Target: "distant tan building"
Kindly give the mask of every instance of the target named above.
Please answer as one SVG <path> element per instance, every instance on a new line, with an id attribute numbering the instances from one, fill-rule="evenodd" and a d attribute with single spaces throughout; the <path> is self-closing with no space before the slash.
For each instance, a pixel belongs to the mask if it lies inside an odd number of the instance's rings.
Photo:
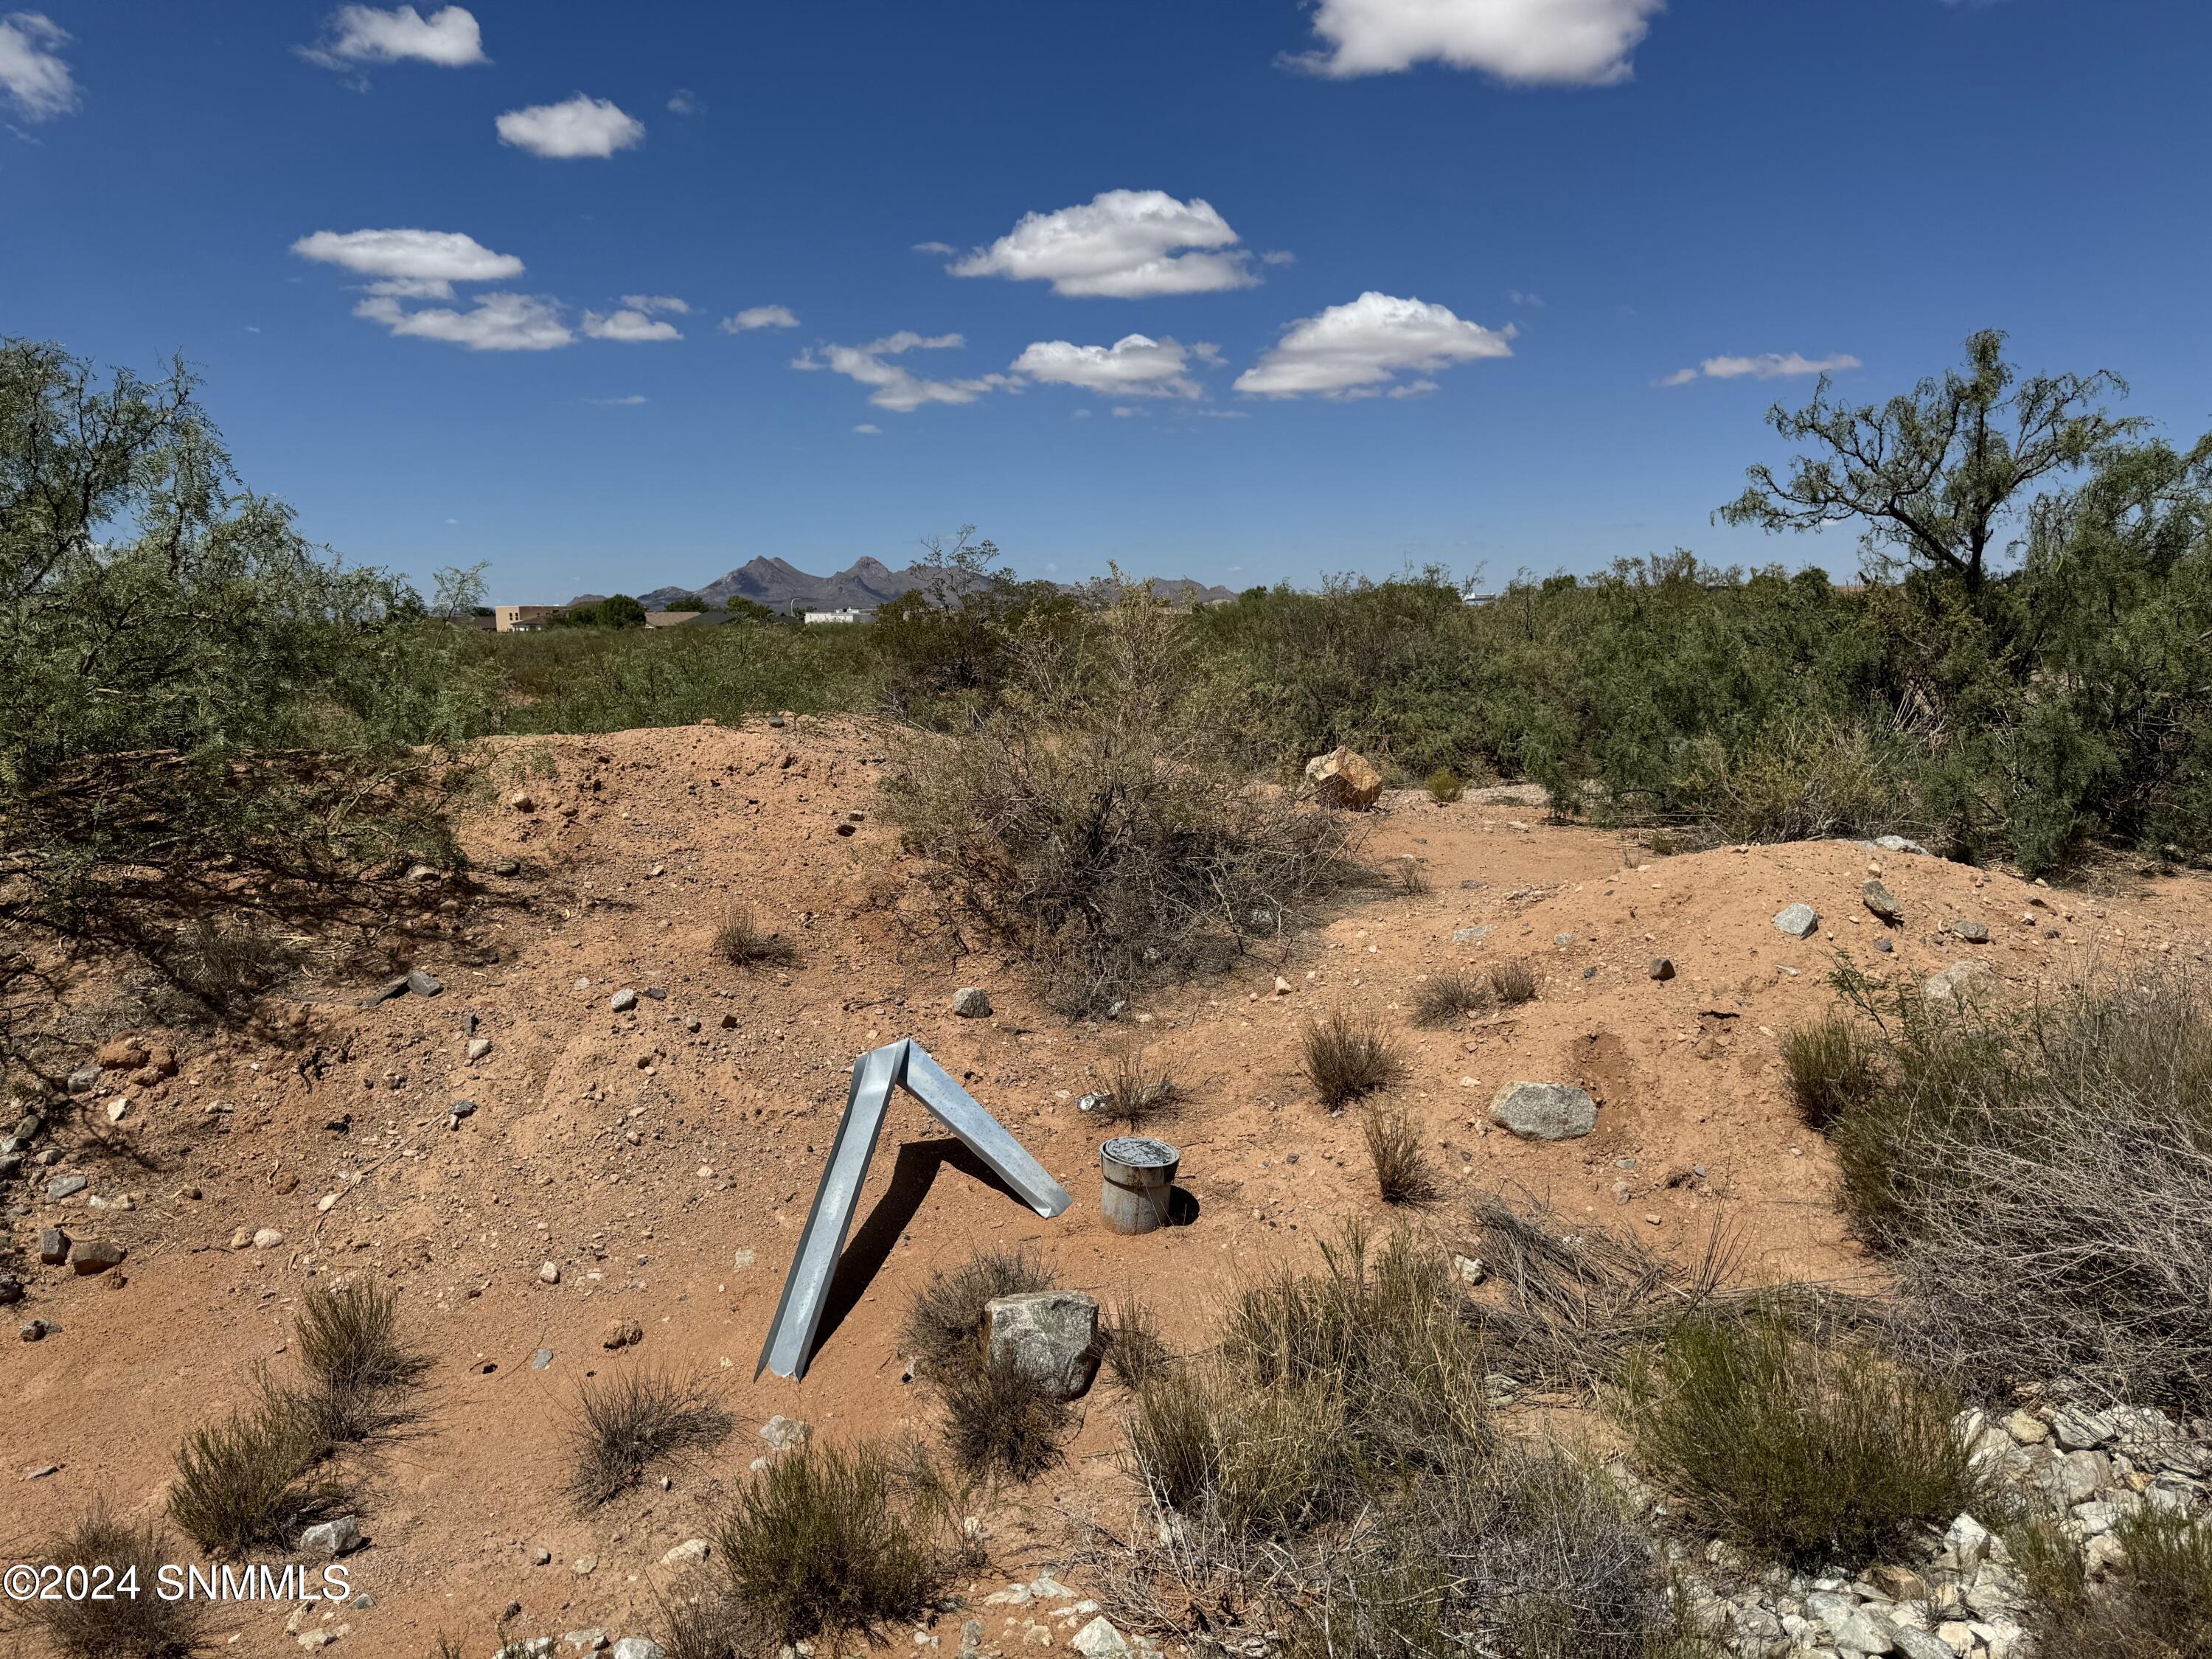
<path id="1" fill-rule="evenodd" d="M 651 628 L 675 626 L 691 622 L 702 613 L 696 611 L 647 611 L 645 617 L 647 627 Z"/>
<path id="2" fill-rule="evenodd" d="M 545 605 L 504 605 L 495 607 L 495 628 L 498 632 L 519 632 L 535 631 L 550 625 L 565 607 Z"/>

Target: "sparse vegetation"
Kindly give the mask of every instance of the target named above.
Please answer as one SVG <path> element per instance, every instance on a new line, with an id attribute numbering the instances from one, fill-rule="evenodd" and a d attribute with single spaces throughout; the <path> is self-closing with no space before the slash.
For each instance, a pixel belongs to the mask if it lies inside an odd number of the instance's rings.
<path id="1" fill-rule="evenodd" d="M 733 1425 L 730 1414 L 704 1384 L 649 1369 L 623 1370 L 607 1378 L 586 1382 L 580 1390 L 576 1421 L 570 1432 L 570 1468 L 565 1490 L 578 1509 L 588 1510 L 639 1482 L 649 1468 L 662 1461 L 708 1450 L 727 1437 Z"/>
<path id="2" fill-rule="evenodd" d="M 1489 989 L 1498 1006 L 1506 1007 L 1517 1006 L 1535 999 L 1538 988 L 1535 973 L 1525 962 L 1507 961 L 1493 964 L 1488 971 Z"/>
<path id="3" fill-rule="evenodd" d="M 1430 773 L 1425 781 L 1425 787 L 1433 801 L 1439 805 L 1447 805 L 1458 802 L 1464 796 L 1464 784 L 1459 775 L 1448 767 L 1439 767 Z"/>
<path id="4" fill-rule="evenodd" d="M 255 1402 L 188 1435 L 177 1455 L 167 1512 L 178 1527 L 209 1555 L 234 1559 L 263 1548 L 286 1547 L 301 1528 L 339 1512 L 348 1492 L 340 1480 L 317 1467 L 328 1449 L 321 1423 L 301 1396 L 263 1379 Z"/>
<path id="5" fill-rule="evenodd" d="M 1423 1149 L 1419 1127 L 1409 1110 L 1401 1106 L 1378 1104 L 1369 1107 L 1363 1115 L 1363 1134 L 1381 1197 L 1388 1204 L 1415 1206 L 1431 1203 L 1441 1195 L 1441 1187 Z"/>
<path id="6" fill-rule="evenodd" d="M 1825 1345 L 1802 1338 L 1777 1313 L 1744 1317 L 1696 1316 L 1682 1321 L 1662 1342 L 1649 1367 L 1630 1367 L 1617 1406 L 1632 1435 L 1632 1453 L 1660 1484 L 1685 1500 L 1701 1523 L 1742 1546 L 1808 1570 L 1861 1566 L 1962 1512 L 1989 1510 L 1991 1495 L 1953 1423 L 1960 1402 L 1859 1344 Z"/>
<path id="7" fill-rule="evenodd" d="M 943 1589 L 946 1565 L 926 1523 L 899 1488 L 891 1456 L 880 1446 L 865 1443 L 848 1450 L 811 1440 L 776 1456 L 746 1484 L 716 1534 L 717 1554 L 729 1576 L 735 1613 L 770 1644 L 860 1635 L 916 1615 Z"/>
<path id="8" fill-rule="evenodd" d="M 1119 1052 L 1113 1061 L 1103 1088 L 1112 1117 L 1135 1129 L 1176 1103 L 1180 1097 L 1177 1083 L 1167 1069 L 1151 1066 L 1142 1044 L 1133 1042 Z"/>
<path id="9" fill-rule="evenodd" d="M 1492 1005 L 1492 995 L 1487 978 L 1459 970 L 1448 970 L 1430 975 L 1419 984 L 1414 992 L 1412 1012 L 1413 1024 L 1425 1029 L 1445 1028 L 1467 1017 L 1486 1012 Z"/>
<path id="10" fill-rule="evenodd" d="M 1352 872 L 1343 817 L 1251 786 L 1249 755 L 1237 753 L 1239 693 L 1197 656 L 1190 634 L 1165 606 L 1132 589 L 1072 639 L 1027 630 L 1016 640 L 1012 690 L 964 736 L 910 733 L 888 787 L 890 811 L 949 911 L 1000 940 L 1036 965 L 1053 1006 L 1090 1012 L 1161 976 L 1225 969 L 1253 939 L 1278 937 Z"/>
<path id="11" fill-rule="evenodd" d="M 1879 1056 L 1875 1044 L 1861 1024 L 1843 1015 L 1831 1014 L 1810 1025 L 1790 1030 L 1783 1039 L 1782 1056 L 1790 1092 L 1804 1121 L 1814 1129 L 1825 1129 L 1838 1121 L 1850 1106 L 1866 1100 L 1881 1085 Z"/>
<path id="12" fill-rule="evenodd" d="M 1425 896 L 1432 890 L 1432 884 L 1425 869 L 1419 860 L 1410 857 L 1396 860 L 1391 866 L 1391 876 L 1399 896 L 1409 898 Z"/>
<path id="13" fill-rule="evenodd" d="M 397 1291 L 356 1281 L 332 1290 L 317 1282 L 307 1288 L 295 1321 L 294 1340 L 310 1380 L 300 1399 L 329 1447 L 362 1442 L 401 1426 L 410 1414 L 394 1397 L 416 1383 L 429 1364 L 426 1357 L 404 1346 L 397 1332 Z"/>
<path id="14" fill-rule="evenodd" d="M 176 1557 L 174 1549 L 156 1525 L 129 1526 L 97 1507 L 57 1539 L 33 1553 L 31 1559 L 62 1567 L 110 1568 L 119 1583 L 127 1572 L 137 1592 L 98 1600 L 88 1595 L 12 1601 L 13 1622 L 45 1638 L 58 1659 L 184 1659 L 209 1647 L 205 1603 L 185 1599 L 165 1601 L 156 1593 L 161 1565 Z"/>
<path id="15" fill-rule="evenodd" d="M 2212 1231 L 2212 992 L 2191 973 L 2140 963 L 2016 1012 L 1992 1003 L 1948 1014 L 1929 1009 L 1911 981 L 1884 987 L 1845 970 L 1844 989 L 1883 1033 L 1880 1085 L 1844 1103 L 1827 1130 L 1843 1169 L 1845 1200 L 1855 1226 L 1888 1261 L 1899 1283 L 1892 1336 L 1917 1364 L 1978 1391 L 2060 1376 L 2118 1399 L 2203 1411 L 2212 1400 L 2212 1260 L 2200 1243 Z"/>
<path id="16" fill-rule="evenodd" d="M 1146 1304 L 1130 1294 L 1103 1311 L 1101 1321 L 1102 1363 L 1109 1376 L 1125 1390 L 1134 1391 L 1164 1373 L 1173 1361 L 1172 1354 L 1160 1332 L 1157 1317 Z"/>
<path id="17" fill-rule="evenodd" d="M 750 906 L 733 897 L 724 901 L 719 911 L 713 947 L 716 955 L 737 967 L 787 966 L 796 961 L 796 950 L 788 940 L 759 927 Z"/>
<path id="18" fill-rule="evenodd" d="M 1333 1111 L 1395 1085 L 1405 1076 L 1406 1066 L 1396 1044 L 1378 1022 L 1339 1010 L 1306 1026 L 1302 1037 L 1305 1074 L 1324 1105 Z"/>
<path id="19" fill-rule="evenodd" d="M 1062 1443 L 1073 1416 L 1073 1408 L 1007 1355 L 986 1356 L 971 1364 L 947 1368 L 933 1379 L 946 1417 L 945 1438 L 947 1448 L 961 1468 L 977 1474 L 1000 1474 L 1025 1483 L 1060 1463 Z"/>
<path id="20" fill-rule="evenodd" d="M 2077 1545 L 2047 1520 L 2026 1530 L 2014 1551 L 2033 1597 L 2027 1622 L 2039 1652 L 2074 1659 L 2204 1659 L 2212 1655 L 2212 1530 L 2190 1516 L 2145 1505 L 2125 1516 L 2114 1528 L 2124 1555 L 2102 1583 L 2090 1583 Z"/>
<path id="21" fill-rule="evenodd" d="M 1055 1289 L 1056 1282 L 1042 1263 L 1021 1251 L 989 1250 L 979 1253 L 953 1270 L 936 1272 L 917 1296 L 901 1328 L 900 1340 L 921 1371 L 936 1376 L 971 1370 L 982 1364 L 982 1327 L 987 1304 L 995 1297 Z"/>

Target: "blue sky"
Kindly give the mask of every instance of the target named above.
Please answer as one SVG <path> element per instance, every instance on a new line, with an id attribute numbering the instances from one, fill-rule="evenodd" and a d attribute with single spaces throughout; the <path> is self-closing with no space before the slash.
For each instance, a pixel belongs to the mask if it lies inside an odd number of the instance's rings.
<path id="1" fill-rule="evenodd" d="M 1026 574 L 1127 568 L 1243 585 L 1437 561 L 1492 580 L 1686 545 L 1722 561 L 1856 563 L 1848 536 L 1782 542 L 1709 524 L 1751 461 L 1778 453 L 1761 411 L 1810 392 L 1814 363 L 1869 400 L 1954 361 L 1971 329 L 2005 327 L 2024 365 L 2125 374 L 2134 410 L 2188 438 L 2209 427 L 2212 6 L 2181 0 L 1126 0 L 732 7 L 479 3 L 465 9 L 38 0 L 0 26 L 0 329 L 145 369 L 179 351 L 196 364 L 248 483 L 295 504 L 305 532 L 349 556 L 414 573 L 483 558 L 503 601 L 704 580 L 760 553 L 823 571 L 867 553 L 902 564 L 922 534 L 975 522 Z"/>

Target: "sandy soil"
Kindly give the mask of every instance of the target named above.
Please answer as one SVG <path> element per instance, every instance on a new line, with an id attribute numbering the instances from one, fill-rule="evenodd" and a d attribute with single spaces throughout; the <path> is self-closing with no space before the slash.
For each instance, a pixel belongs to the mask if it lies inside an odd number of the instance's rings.
<path id="1" fill-rule="evenodd" d="M 143 1087 L 109 1073 L 62 1134 L 68 1160 L 15 1189 L 29 1295 L 9 1314 L 59 1324 L 43 1342 L 0 1345 L 0 1560 L 15 1560 L 98 1498 L 127 1516 L 158 1514 L 179 1440 L 243 1396 L 257 1365 L 283 1367 L 289 1315 L 309 1274 L 367 1275 L 399 1285 L 406 1329 L 434 1358 L 420 1429 L 380 1456 L 361 1510 L 370 1541 L 349 1564 L 375 1606 L 333 1613 L 343 1654 L 427 1655 L 440 1628 L 487 1653 L 500 1609 L 520 1601 L 516 1635 L 648 1629 L 669 1547 L 706 1530 L 714 1494 L 763 1449 L 752 1430 L 778 1412 L 841 1436 L 928 1421 L 895 1336 L 915 1290 L 981 1244 L 1028 1247 L 1072 1286 L 1152 1301 L 1173 1342 L 1201 1344 L 1234 1286 L 1358 1218 L 1381 1218 L 1356 1120 L 1323 1112 L 1297 1069 L 1300 1024 L 1332 1006 L 1377 1012 L 1402 1030 L 1412 1072 L 1403 1091 L 1455 1196 L 1423 1222 L 1449 1237 L 1464 1195 L 1519 1186 L 1568 1216 L 1635 1231 L 1660 1250 L 1698 1254 L 1723 1212 L 1751 1274 L 1867 1281 L 1833 1204 L 1833 1163 L 1785 1104 L 1778 1034 L 1825 1008 L 1835 954 L 1917 976 L 1977 955 L 2025 994 L 2102 957 L 2160 951 L 2203 960 L 2212 889 L 2195 878 L 2134 878 L 2099 897 L 1841 842 L 1653 858 L 1631 838 L 1548 824 L 1508 791 L 1441 808 L 1410 791 L 1384 798 L 1366 854 L 1419 861 L 1428 892 L 1352 902 L 1276 960 L 1143 999 L 1114 1024 L 1073 1024 L 1040 1007 L 1012 965 L 927 926 L 874 797 L 882 739 L 849 723 L 799 721 L 788 729 L 695 727 L 508 745 L 501 793 L 527 788 L 536 810 L 485 809 L 465 836 L 480 869 L 518 859 L 444 958 L 421 958 L 446 989 L 363 1006 L 363 984 L 317 987 L 284 1042 L 133 1025 L 128 1003 L 88 980 L 72 1015 L 89 1038 L 127 1031 L 177 1050 L 176 1078 Z M 902 1036 L 918 1039 L 1078 1195 L 1073 1210 L 1046 1223 L 987 1183 L 910 1099 L 893 1107 L 811 1372 L 799 1383 L 752 1374 L 860 1051 Z M 722 1453 L 586 1516 L 558 1495 L 576 1390 L 586 1377 L 647 1365 L 714 1376 L 741 1426 Z M 1128 1240 L 1097 1218 L 1099 1123 L 1075 1103 L 1132 1040 L 1170 1068 L 1189 1098 L 1157 1132 L 1182 1146 L 1195 1224 Z M 1056 1501 L 1113 1489 L 1119 1410 L 1105 1387 L 1091 1396 L 1066 1469 L 987 1512 L 1001 1581 L 1051 1561 Z M 1504 957 L 1528 960 L 1541 978 L 1534 1003 L 1445 1032 L 1410 1030 L 1402 1011 L 1423 974 Z M 1601 1103 L 1597 1132 L 1581 1141 L 1531 1145 L 1488 1128 L 1483 1110 L 1501 1082 L 1577 1082 Z M 733 895 L 798 948 L 790 970 L 736 971 L 709 951 L 718 906 Z M 54 1224 L 129 1247 L 123 1269 L 93 1279 L 37 1265 L 33 1235 Z M 256 1656 L 296 1650 L 281 1605 L 219 1618 L 218 1650 Z M 1907 912 L 1884 957 L 1857 889 L 1874 866 Z M 1800 899 L 1823 916 L 1814 938 L 1789 939 L 1770 918 Z M 963 984 L 988 988 L 993 1018 L 955 1018 L 950 998 Z M 1939 932 L 1952 916 L 1985 921 L 1992 939 L 1970 947 Z M 88 1175 L 88 1190 L 50 1204 L 45 1182 L 64 1170 Z M 282 1246 L 233 1249 L 237 1229 L 281 1229 Z M 602 1335 L 627 1319 L 644 1340 L 611 1353 Z M 491 1052 L 466 1062 L 471 1017 Z"/>

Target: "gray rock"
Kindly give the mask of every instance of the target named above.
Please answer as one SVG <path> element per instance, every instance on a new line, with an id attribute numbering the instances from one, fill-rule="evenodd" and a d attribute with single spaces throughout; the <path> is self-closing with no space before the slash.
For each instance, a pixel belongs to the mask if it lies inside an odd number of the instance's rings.
<path id="1" fill-rule="evenodd" d="M 72 1095 L 79 1095 L 90 1092 L 98 1086 L 100 1073 L 100 1067 L 94 1066 L 77 1070 L 70 1073 L 67 1079 L 67 1091 Z"/>
<path id="2" fill-rule="evenodd" d="M 2054 1413 L 2050 1428 L 2062 1448 L 2069 1451 L 2092 1449 L 2106 1445 L 2117 1438 L 2117 1428 L 2110 1418 L 2103 1413 L 2068 1406 Z"/>
<path id="3" fill-rule="evenodd" d="M 1800 939 L 1809 937 L 1818 928 L 1820 919 L 1818 914 L 1811 906 L 1802 902 L 1790 903 L 1772 918 L 1774 927 L 1791 937 Z"/>
<path id="4" fill-rule="evenodd" d="M 125 1258 L 126 1249 L 122 1244 L 108 1240 L 89 1240 L 75 1242 L 70 1251 L 69 1264 L 74 1273 L 80 1276 L 94 1276 L 118 1267 Z"/>
<path id="5" fill-rule="evenodd" d="M 1650 960 L 1647 971 L 1650 978 L 1654 981 L 1668 981 L 1675 977 L 1676 967 L 1670 957 L 1656 957 Z"/>
<path id="6" fill-rule="evenodd" d="M 14 1178 L 23 1167 L 25 1161 L 23 1155 L 18 1152 L 10 1151 L 0 1153 L 0 1182 Z"/>
<path id="7" fill-rule="evenodd" d="M 1881 953 L 1887 954 L 1893 951 L 1894 947 L 1891 940 L 1887 938 L 1877 938 L 1874 942 L 1874 949 Z"/>
<path id="8" fill-rule="evenodd" d="M 442 993 L 444 987 L 441 982 L 422 969 L 414 967 L 406 975 L 407 988 L 414 994 L 427 998 L 435 997 Z"/>
<path id="9" fill-rule="evenodd" d="M 63 1229 L 57 1226 L 40 1229 L 38 1237 L 38 1252 L 40 1261 L 46 1266 L 59 1266 L 67 1261 L 71 1244 L 70 1236 Z"/>
<path id="10" fill-rule="evenodd" d="M 1860 1607 L 1846 1595 L 1815 1591 L 1805 1598 L 1808 1615 L 1826 1627 L 1836 1647 L 1846 1654 L 1887 1655 L 1895 1650 L 1894 1627 L 1886 1617 Z"/>
<path id="11" fill-rule="evenodd" d="M 1454 930 L 1450 940 L 1455 944 L 1468 944 L 1478 941 L 1494 931 L 1495 924 L 1483 924 Z"/>
<path id="12" fill-rule="evenodd" d="M 402 975 L 388 981 L 368 999 L 370 1005 L 374 1006 L 406 994 L 409 989 L 409 981 L 407 976 Z"/>
<path id="13" fill-rule="evenodd" d="M 987 1350 L 994 1364 L 1007 1363 L 1060 1399 L 1075 1398 L 1088 1387 L 1097 1367 L 1098 1304 L 1096 1298 L 1079 1291 L 1052 1290 L 995 1297 L 987 1304 L 984 1320 Z"/>
<path id="14" fill-rule="evenodd" d="M 1554 934 L 1553 941 L 1555 946 L 1564 947 L 1572 945 L 1575 941 L 1575 935 L 1571 933 L 1562 933 Z"/>
<path id="15" fill-rule="evenodd" d="M 593 1627 L 567 1632 L 561 1639 L 564 1644 L 581 1653 L 597 1653 L 605 1649 L 610 1644 L 610 1639 L 603 1629 Z"/>
<path id="16" fill-rule="evenodd" d="M 536 1352 L 530 1364 L 530 1368 L 535 1370 L 544 1370 L 551 1364 L 555 1357 L 552 1349 L 542 1348 Z"/>
<path id="17" fill-rule="evenodd" d="M 82 1175 L 72 1173 L 58 1176 L 50 1182 L 46 1189 L 46 1197 L 51 1201 L 65 1199 L 84 1189 L 88 1184 L 88 1178 Z"/>
<path id="18" fill-rule="evenodd" d="M 457 1098 L 451 1103 L 448 1109 L 450 1116 L 455 1119 L 465 1119 L 473 1115 L 477 1109 L 477 1103 L 471 1099 Z"/>
<path id="19" fill-rule="evenodd" d="M 0 1306 L 10 1306 L 21 1301 L 24 1293 L 23 1287 L 20 1281 L 9 1274 L 0 1273 Z"/>
<path id="20" fill-rule="evenodd" d="M 1120 1632 L 1103 1613 L 1085 1624 L 1071 1639 L 1070 1644 L 1086 1659 L 1127 1659 L 1132 1650 Z"/>
<path id="21" fill-rule="evenodd" d="M 303 1553 L 334 1559 L 361 1547 L 362 1538 L 357 1516 L 348 1515 L 304 1529 L 300 1535 L 299 1547 Z"/>
<path id="22" fill-rule="evenodd" d="M 617 1640 L 611 1650 L 612 1659 L 665 1659 L 664 1649 L 650 1639 L 640 1637 L 626 1637 Z"/>
<path id="23" fill-rule="evenodd" d="M 993 1012 L 993 1006 L 987 992 L 982 988 L 969 987 L 957 990 L 951 1000 L 952 1012 L 958 1017 L 971 1018 L 989 1017 Z"/>
<path id="24" fill-rule="evenodd" d="M 615 993 L 610 999 L 610 1009 L 616 1012 L 626 1012 L 635 1009 L 638 1000 L 638 993 L 633 988 L 624 988 Z"/>
<path id="25" fill-rule="evenodd" d="M 1986 924 L 1961 918 L 1952 918 L 1947 925 L 1948 931 L 1963 941 L 1970 943 L 1986 943 L 1990 936 Z"/>
<path id="26" fill-rule="evenodd" d="M 60 1334 L 62 1328 L 58 1322 L 39 1318 L 34 1318 L 22 1324 L 19 1328 L 19 1338 L 27 1343 L 40 1341 L 49 1335 Z"/>
<path id="27" fill-rule="evenodd" d="M 1954 1650 L 1939 1637 L 1902 1620 L 1891 1621 L 1891 1633 L 1894 1640 L 1894 1650 L 1910 1659 L 1959 1659 Z"/>
<path id="28" fill-rule="evenodd" d="M 704 1563 L 712 1555 L 712 1546 L 706 1539 L 694 1538 L 678 1544 L 665 1553 L 661 1559 L 662 1565 L 675 1567 L 696 1565 Z"/>
<path id="29" fill-rule="evenodd" d="M 1597 1106 L 1588 1092 L 1565 1084 L 1516 1081 L 1505 1084 L 1495 1095 L 1488 1109 L 1492 1121 L 1523 1139 L 1556 1140 L 1588 1135 L 1595 1127 Z"/>
<path id="30" fill-rule="evenodd" d="M 1933 856 L 1924 846 L 1906 837 L 1895 835 L 1886 835 L 1876 839 L 1873 845 L 1883 850 L 1921 856 Z"/>
<path id="31" fill-rule="evenodd" d="M 498 860 L 492 866 L 492 872 L 495 876 L 507 878 L 518 875 L 520 872 L 521 866 L 519 860 L 512 858 Z"/>
<path id="32" fill-rule="evenodd" d="M 1866 908 L 1885 922 L 1898 923 L 1902 921 L 1904 914 L 1901 904 L 1880 880 L 1869 878 L 1863 884 L 1862 895 Z"/>
<path id="33" fill-rule="evenodd" d="M 1939 1005 L 1960 1006 L 1968 1004 L 1993 991 L 1998 976 L 1986 963 L 1977 960 L 1966 960 L 1950 965 L 1924 981 L 1923 989 L 1924 1000 Z"/>

